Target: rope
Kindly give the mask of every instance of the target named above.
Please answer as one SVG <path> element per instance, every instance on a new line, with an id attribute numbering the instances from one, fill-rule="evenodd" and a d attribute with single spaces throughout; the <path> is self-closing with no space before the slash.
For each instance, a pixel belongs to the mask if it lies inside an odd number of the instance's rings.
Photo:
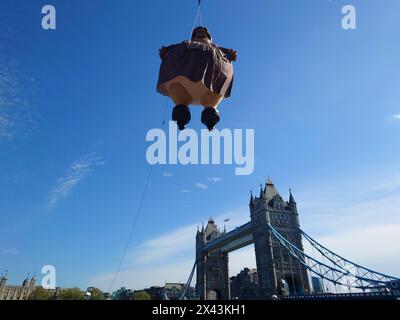
<path id="1" fill-rule="evenodd" d="M 196 22 L 199 21 L 199 26 L 203 25 L 203 22 L 201 10 L 201 0 L 197 0 L 197 7 L 196 14 L 191 31 L 191 33 L 189 39 L 191 39 L 192 33 L 196 26 Z"/>
<path id="2" fill-rule="evenodd" d="M 145 181 L 145 184 L 141 199 L 140 200 L 136 215 L 135 215 L 128 239 L 122 255 L 116 271 L 113 278 L 109 288 L 109 292 L 112 292 L 112 289 L 119 274 L 124 260 L 134 234 L 136 227 L 138 221 L 142 211 L 143 206 L 148 189 L 153 172 L 154 166 L 151 166 Z M 166 100 L 163 117 L 162 125 L 163 127 L 166 123 L 166 115 L 168 104 L 168 99 L 166 99 Z"/>
<path id="3" fill-rule="evenodd" d="M 136 226 L 142 210 L 145 198 L 148 188 L 150 180 L 152 176 L 154 166 L 151 166 L 148 174 L 146 180 L 144 189 L 139 205 L 130 233 L 125 247 L 116 272 L 114 275 L 113 279 L 109 288 L 110 293 L 118 276 L 120 272 L 121 267 L 125 258 L 127 251 L 128 250 L 136 228 Z"/>

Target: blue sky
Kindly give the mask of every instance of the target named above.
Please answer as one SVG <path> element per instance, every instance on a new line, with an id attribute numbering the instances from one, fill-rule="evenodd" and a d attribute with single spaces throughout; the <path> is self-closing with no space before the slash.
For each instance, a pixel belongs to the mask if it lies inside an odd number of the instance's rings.
<path id="1" fill-rule="evenodd" d="M 399 137 L 400 131 L 400 60 L 400 45 L 397 41 L 399 2 L 395 0 L 350 1 L 357 10 L 357 30 L 343 30 L 341 26 L 341 7 L 349 1 L 305 0 L 209 1 L 204 0 L 203 18 L 218 45 L 238 50 L 233 95 L 219 106 L 223 118 L 218 128 L 255 129 L 255 170 L 251 176 L 234 176 L 234 165 L 198 166 L 155 166 L 144 206 L 120 276 L 115 284 L 136 288 L 167 281 L 185 281 L 194 257 L 195 227 L 213 216 L 220 222 L 229 217 L 228 230 L 249 220 L 248 203 L 250 190 L 258 191 L 269 175 L 285 199 L 291 186 L 300 208 L 303 228 L 335 250 L 380 271 L 399 275 L 400 193 Z M 49 264 L 56 266 L 58 285 L 65 287 L 95 285 L 107 289 L 118 263 L 142 194 L 149 167 L 145 159 L 147 131 L 161 126 L 165 105 L 173 105 L 155 92 L 159 66 L 158 47 L 179 42 L 189 36 L 195 13 L 195 1 L 174 0 L 166 1 L 47 1 L 57 8 L 57 30 L 45 32 L 41 27 L 43 1 L 1 0 L 0 8 L 0 270 L 8 269 L 10 282 L 20 283 L 26 274 Z M 251 246 L 231 256 L 231 272 L 255 264 Z M 191 128 L 201 130 L 200 108 L 192 108 Z"/>

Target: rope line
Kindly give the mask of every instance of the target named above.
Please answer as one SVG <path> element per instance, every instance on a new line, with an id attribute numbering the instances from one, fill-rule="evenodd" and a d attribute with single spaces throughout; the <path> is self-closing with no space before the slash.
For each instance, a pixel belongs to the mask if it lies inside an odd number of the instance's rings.
<path id="1" fill-rule="evenodd" d="M 154 166 L 151 166 L 148 174 L 146 180 L 143 194 L 142 195 L 133 224 L 131 228 L 129 236 L 121 258 L 115 274 L 109 288 L 110 293 L 112 289 L 117 278 L 119 274 L 124 260 L 134 234 L 138 220 L 140 216 L 148 189 L 149 184 L 152 176 Z"/>
<path id="2" fill-rule="evenodd" d="M 196 16 L 195 16 L 189 39 L 191 38 L 194 29 L 195 29 L 197 21 L 199 22 L 198 26 L 204 25 L 203 24 L 203 22 L 201 10 L 201 0 L 197 0 L 197 5 Z"/>
<path id="3" fill-rule="evenodd" d="M 117 278 L 120 272 L 122 265 L 131 242 L 136 228 L 137 223 L 141 214 L 144 203 L 147 193 L 150 182 L 153 172 L 154 166 L 151 166 L 145 181 L 144 191 L 143 192 L 139 204 L 129 235 L 128 240 L 125 247 L 119 263 L 109 288 L 109 292 L 111 292 Z M 166 117 L 168 106 L 168 99 L 166 99 L 162 121 L 162 126 L 165 126 L 166 122 Z"/>

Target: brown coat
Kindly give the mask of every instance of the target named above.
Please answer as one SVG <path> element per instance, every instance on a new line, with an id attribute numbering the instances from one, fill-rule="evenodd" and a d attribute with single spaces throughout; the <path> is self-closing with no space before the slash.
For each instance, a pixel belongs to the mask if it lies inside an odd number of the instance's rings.
<path id="1" fill-rule="evenodd" d="M 165 84 L 177 77 L 181 76 L 185 77 L 191 81 L 196 83 L 200 81 L 211 91 L 227 98 L 230 96 L 234 78 L 233 65 L 228 55 L 228 50 L 224 48 L 220 48 L 214 44 L 210 43 L 205 43 L 190 41 L 185 41 L 179 44 L 168 46 L 168 52 L 161 64 L 157 87 L 157 91 L 164 95 L 169 96 L 167 88 Z"/>

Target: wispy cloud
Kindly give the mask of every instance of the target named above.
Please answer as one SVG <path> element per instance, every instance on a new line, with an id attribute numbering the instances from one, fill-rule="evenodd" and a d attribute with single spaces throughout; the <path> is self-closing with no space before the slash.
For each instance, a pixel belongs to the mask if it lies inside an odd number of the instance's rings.
<path id="1" fill-rule="evenodd" d="M 222 181 L 223 179 L 219 177 L 212 177 L 208 178 L 209 183 L 210 182 L 217 183 Z"/>
<path id="2" fill-rule="evenodd" d="M 33 79 L 29 79 L 23 75 L 16 63 L 8 58 L 0 52 L 0 139 L 12 140 L 18 134 L 26 134 L 30 132 L 34 126 L 32 107 L 27 98 L 25 87 L 32 85 Z"/>
<path id="3" fill-rule="evenodd" d="M 206 190 L 207 188 L 208 190 L 208 185 L 201 183 L 196 183 L 194 186 L 200 189 Z"/>
<path id="4" fill-rule="evenodd" d="M 7 248 L 3 250 L 2 249 L 1 254 L 6 255 L 10 255 L 15 256 L 19 254 L 19 251 L 15 248 Z"/>
<path id="5" fill-rule="evenodd" d="M 73 162 L 69 168 L 65 176 L 58 179 L 56 185 L 50 192 L 48 204 L 48 208 L 52 208 L 56 206 L 57 203 L 68 196 L 71 192 L 83 179 L 87 177 L 94 167 L 104 165 L 105 163 L 102 158 L 91 153 L 84 156 L 78 160 Z"/>
<path id="6" fill-rule="evenodd" d="M 394 118 L 398 120 L 400 120 L 400 113 L 398 114 L 393 115 Z"/>
<path id="7" fill-rule="evenodd" d="M 190 193 L 190 190 L 189 190 L 183 189 L 185 190 L 181 190 L 181 193 Z"/>
<path id="8" fill-rule="evenodd" d="M 167 178 L 170 178 L 174 176 L 175 175 L 169 172 L 165 172 L 164 174 L 163 172 L 163 176 Z"/>

